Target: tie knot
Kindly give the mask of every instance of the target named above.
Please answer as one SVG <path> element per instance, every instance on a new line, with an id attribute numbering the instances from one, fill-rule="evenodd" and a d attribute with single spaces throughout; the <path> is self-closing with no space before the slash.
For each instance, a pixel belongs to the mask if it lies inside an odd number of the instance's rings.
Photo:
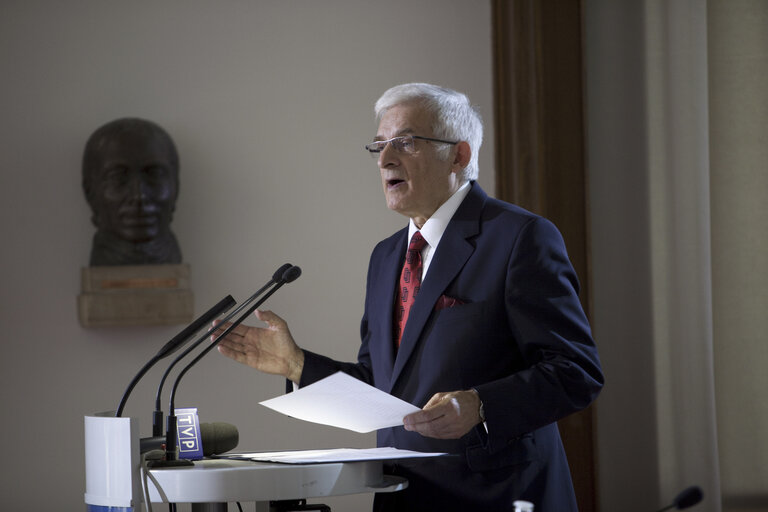
<path id="1" fill-rule="evenodd" d="M 408 249 L 410 251 L 416 251 L 421 252 L 427 244 L 426 240 L 424 239 L 419 231 L 415 231 L 410 241 Z"/>

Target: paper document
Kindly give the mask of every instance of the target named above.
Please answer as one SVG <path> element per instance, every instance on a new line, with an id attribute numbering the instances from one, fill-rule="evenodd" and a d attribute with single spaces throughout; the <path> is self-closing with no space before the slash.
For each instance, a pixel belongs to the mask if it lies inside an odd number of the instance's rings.
<path id="1" fill-rule="evenodd" d="M 362 433 L 366 433 L 383 428 L 402 425 L 403 417 L 420 409 L 342 372 L 333 375 L 290 393 L 275 398 L 260 402 L 263 405 L 286 415 L 307 421 L 338 427 Z"/>
<path id="2" fill-rule="evenodd" d="M 270 462 L 292 464 L 335 463 L 341 462 L 370 461 L 419 458 L 445 456 L 445 453 L 429 453 L 404 450 L 388 447 L 382 448 L 354 449 L 343 448 L 339 449 L 303 450 L 276 452 L 228 453 L 219 457 L 251 460 L 259 462 Z"/>

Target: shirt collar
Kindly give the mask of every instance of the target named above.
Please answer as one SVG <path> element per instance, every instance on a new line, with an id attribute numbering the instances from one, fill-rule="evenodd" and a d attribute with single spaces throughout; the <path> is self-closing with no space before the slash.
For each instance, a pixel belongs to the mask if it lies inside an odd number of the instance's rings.
<path id="1" fill-rule="evenodd" d="M 408 241 L 416 231 L 420 231 L 423 237 L 432 249 L 436 248 L 451 219 L 469 192 L 471 183 L 467 181 L 447 200 L 438 208 L 435 212 L 424 224 L 420 230 L 411 218 L 409 224 Z"/>

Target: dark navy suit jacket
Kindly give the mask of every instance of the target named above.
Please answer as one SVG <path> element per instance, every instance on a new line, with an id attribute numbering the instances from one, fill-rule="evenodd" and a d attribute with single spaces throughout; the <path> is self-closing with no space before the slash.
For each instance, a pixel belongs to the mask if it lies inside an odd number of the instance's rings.
<path id="1" fill-rule="evenodd" d="M 577 510 L 571 480 L 556 421 L 591 404 L 602 387 L 603 377 L 591 330 L 578 299 L 578 282 L 558 230 L 547 220 L 508 203 L 491 198 L 475 183 L 451 220 L 437 248 L 405 328 L 399 350 L 394 349 L 392 331 L 393 303 L 407 242 L 407 228 L 376 245 L 370 260 L 358 363 L 343 363 L 306 351 L 301 386 L 342 370 L 421 408 L 436 393 L 476 388 L 484 405 L 487 429 L 480 424 L 459 440 L 436 440 L 396 427 L 378 431 L 378 445 L 421 451 L 448 452 L 456 456 L 392 465 L 388 470 L 409 479 L 409 487 L 404 491 L 376 496 L 374 509 L 398 511 L 512 511 L 514 499 L 534 502 L 537 512 L 564 512 Z"/>

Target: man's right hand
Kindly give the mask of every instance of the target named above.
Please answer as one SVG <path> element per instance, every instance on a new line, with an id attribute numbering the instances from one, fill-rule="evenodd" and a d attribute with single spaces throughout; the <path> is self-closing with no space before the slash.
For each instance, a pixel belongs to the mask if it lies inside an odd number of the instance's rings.
<path id="1" fill-rule="evenodd" d="M 266 323 L 266 327 L 256 327 L 239 325 L 220 341 L 218 347 L 219 352 L 234 360 L 266 373 L 281 375 L 296 383 L 300 380 L 304 362 L 304 353 L 295 342 L 285 321 L 273 312 L 256 310 L 255 314 L 258 319 Z M 214 324 L 216 329 L 212 333 L 212 339 L 223 331 L 229 324 Z"/>

